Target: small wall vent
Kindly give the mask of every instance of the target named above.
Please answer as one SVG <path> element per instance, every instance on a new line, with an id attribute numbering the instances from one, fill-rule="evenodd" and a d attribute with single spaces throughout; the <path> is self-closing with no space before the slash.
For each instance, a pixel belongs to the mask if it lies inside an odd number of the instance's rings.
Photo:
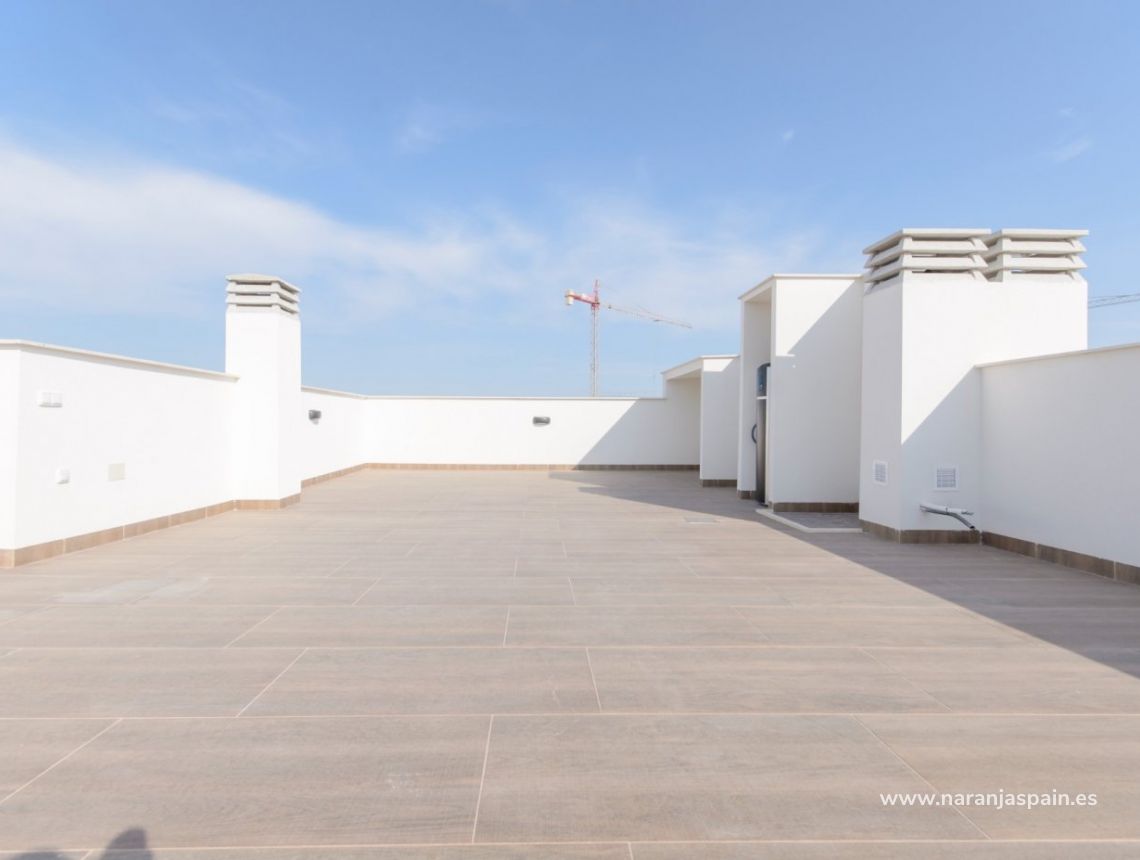
<path id="1" fill-rule="evenodd" d="M 939 491 L 954 491 L 959 489 L 959 470 L 957 466 L 949 465 L 937 466 L 935 470 L 934 490 Z"/>
<path id="2" fill-rule="evenodd" d="M 878 460 L 872 461 L 872 478 L 874 483 L 880 485 L 884 486 L 888 484 L 888 465 L 886 461 Z"/>

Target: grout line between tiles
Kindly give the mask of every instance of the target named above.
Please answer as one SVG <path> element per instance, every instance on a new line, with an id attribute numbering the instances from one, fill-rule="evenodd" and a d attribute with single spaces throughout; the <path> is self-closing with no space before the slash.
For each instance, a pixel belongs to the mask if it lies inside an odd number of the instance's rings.
<path id="1" fill-rule="evenodd" d="M 341 570 L 348 566 L 353 561 L 359 556 L 353 556 L 340 564 L 324 577 L 322 578 L 332 578 Z"/>
<path id="2" fill-rule="evenodd" d="M 879 660 L 868 648 L 863 647 L 859 647 L 854 650 L 862 653 L 869 658 L 877 665 L 892 675 L 896 676 L 908 685 L 934 701 L 945 709 L 947 713 L 954 713 L 953 709 L 935 695 L 908 677 L 901 671 Z"/>
<path id="3" fill-rule="evenodd" d="M 278 606 L 267 615 L 252 625 L 226 644 L 223 648 L 228 648 L 236 643 L 246 635 L 279 613 L 285 606 Z"/>
<path id="4" fill-rule="evenodd" d="M 600 694 L 592 664 L 589 647 L 585 647 L 585 651 L 588 668 L 595 694 L 599 714 L 603 713 L 603 710 L 600 698 Z"/>
<path id="5" fill-rule="evenodd" d="M 5 796 L 0 801 L 0 806 L 53 770 L 122 722 L 121 717 L 112 722 L 86 741 L 73 749 L 61 758 L 32 778 Z"/>
<path id="6" fill-rule="evenodd" d="M 234 716 L 240 717 L 254 704 L 290 669 L 308 652 L 309 648 L 305 648 L 283 669 L 258 693 Z"/>
<path id="7" fill-rule="evenodd" d="M 937 787 L 921 774 L 857 715 L 851 717 L 867 732 L 892 756 L 912 773 L 916 777 L 930 788 L 933 793 L 939 794 Z M 982 835 L 987 841 L 991 838 L 985 830 L 970 818 L 957 805 L 952 807 L 954 812 Z"/>
<path id="8" fill-rule="evenodd" d="M 383 581 L 383 577 L 379 577 L 367 587 L 350 605 L 355 606 L 360 605 L 361 600 L 377 586 Z"/>
<path id="9" fill-rule="evenodd" d="M 493 731 L 494 721 L 495 715 L 490 716 L 486 741 L 485 750 L 476 804 L 473 821 L 472 832 L 470 841 L 473 845 L 476 839 L 477 829 L 483 791 L 485 782 L 491 739 Z"/>

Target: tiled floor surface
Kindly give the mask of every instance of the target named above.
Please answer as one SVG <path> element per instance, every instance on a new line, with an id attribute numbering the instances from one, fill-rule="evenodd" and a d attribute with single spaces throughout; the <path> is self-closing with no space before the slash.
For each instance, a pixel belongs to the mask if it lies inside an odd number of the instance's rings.
<path id="1" fill-rule="evenodd" d="M 237 512 L 0 574 L 0 858 L 207 860 L 654 860 L 1140 858 L 1140 589 L 978 546 L 897 546 L 862 535 L 805 535 L 761 519 L 729 489 L 700 489 L 692 473 L 364 472 L 309 488 L 299 506 L 275 512 Z M 1096 807 L 1003 808 L 885 807 L 880 794 L 896 792 L 1096 793 Z"/>

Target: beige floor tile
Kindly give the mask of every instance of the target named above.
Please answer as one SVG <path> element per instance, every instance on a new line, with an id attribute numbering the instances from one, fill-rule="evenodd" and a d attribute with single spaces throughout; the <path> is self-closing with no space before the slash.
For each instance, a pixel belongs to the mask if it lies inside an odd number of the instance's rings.
<path id="1" fill-rule="evenodd" d="M 112 724 L 112 720 L 86 720 L 45 719 L 41 720 L 0 720 L 0 799 L 6 797 L 33 779 Z M 0 829 L 0 847 L 6 847 L 2 835 Z M 40 835 L 47 837 L 52 834 L 49 830 Z"/>
<path id="2" fill-rule="evenodd" d="M 50 833 L 60 845 L 99 845 L 125 823 L 145 828 L 152 846 L 242 846 L 454 842 L 470 839 L 489 721 L 478 717 L 383 718 L 194 720 L 123 721 L 0 807 L 0 830 L 6 847 L 31 848 Z"/>
<path id="3" fill-rule="evenodd" d="M 926 841 L 914 843 L 835 842 L 811 843 L 764 843 L 726 844 L 692 843 L 666 845 L 634 844 L 633 860 L 780 860 L 1079 860 L 1134 860 L 1139 846 L 1135 843 L 1071 842 L 1038 843 L 1026 842 L 964 841 L 934 843 Z"/>
<path id="4" fill-rule="evenodd" d="M 237 641 L 234 646 L 364 647 L 369 646 L 501 646 L 507 620 L 507 608 L 484 606 L 350 606 L 346 607 L 285 607 Z M 0 642 L 4 628 L 0 626 Z"/>
<path id="5" fill-rule="evenodd" d="M 1051 839 L 1140 839 L 1140 786 L 1135 775 L 1140 772 L 1140 716 L 922 716 L 874 715 L 859 718 L 886 744 L 940 792 L 957 793 L 1007 792 L 1048 794 L 1054 792 L 1097 794 L 1097 806 L 1058 806 L 1030 809 L 973 807 L 963 812 L 992 838 Z"/>
<path id="6" fill-rule="evenodd" d="M 730 578 L 702 579 L 690 575 L 683 577 L 614 579 L 603 577 L 571 577 L 576 603 L 581 606 L 665 605 L 693 606 L 706 605 L 785 605 L 785 601 L 777 591 L 767 584 L 753 580 Z"/>
<path id="7" fill-rule="evenodd" d="M 267 577 L 203 578 L 182 578 L 168 583 L 150 593 L 138 601 L 138 605 L 217 605 L 221 606 L 254 605 L 282 606 L 287 605 L 349 605 L 358 599 L 375 583 L 376 579 L 282 578 Z"/>
<path id="8" fill-rule="evenodd" d="M 23 649 L 0 661 L 0 717 L 117 717 L 234 716 L 300 654 L 300 649 L 231 649 L 209 648 L 169 649 L 69 649 Z"/>
<path id="9" fill-rule="evenodd" d="M 112 724 L 103 718 L 54 720 L 69 713 L 130 715 L 0 807 L 0 848 L 91 848 L 95 860 L 116 835 L 138 825 L 158 860 L 491 860 L 599 860 L 771 858 L 1048 860 L 1137 856 L 1135 843 L 976 842 L 981 832 L 950 809 L 885 809 L 879 791 L 925 786 L 899 754 L 935 783 L 1001 782 L 1004 787 L 1078 780 L 1107 792 L 1094 817 L 1022 817 L 1007 811 L 981 823 L 999 838 L 1098 839 L 1134 833 L 1137 716 L 1034 717 L 1029 714 L 1135 711 L 1140 673 L 1140 590 L 986 547 L 898 545 L 861 535 L 795 535 L 767 524 L 731 489 L 700 489 L 692 472 L 422 472 L 377 470 L 308 487 L 300 505 L 279 511 L 235 512 L 0 573 L 0 787 L 22 785 Z M 496 714 L 476 846 L 470 845 L 491 712 Z M 880 722 L 894 752 L 858 721 Z M 496 835 L 551 844 L 488 844 Z"/>
<path id="10" fill-rule="evenodd" d="M 882 807 L 880 791 L 921 791 L 926 785 L 851 718 L 759 716 L 671 717 L 596 716 L 592 717 L 499 717 L 494 720 L 476 841 L 588 839 L 599 840 L 705 840 L 847 838 L 976 838 L 979 832 L 951 810 L 921 809 L 903 818 Z"/>
<path id="11" fill-rule="evenodd" d="M 451 578 L 462 577 L 466 578 L 513 577 L 515 572 L 515 562 L 512 558 L 494 561 L 478 560 L 403 558 L 381 560 L 364 557 L 359 557 L 333 572 L 332 577 L 364 577 L 394 579 L 424 576 L 429 577 Z"/>
<path id="12" fill-rule="evenodd" d="M 31 647 L 206 647 L 223 646 L 246 630 L 269 615 L 273 610 L 266 607 L 162 607 L 158 606 L 92 607 L 56 607 L 20 617 L 0 626 L 0 646 Z"/>
<path id="13" fill-rule="evenodd" d="M 872 607 L 916 607 L 937 608 L 954 606 L 938 595 L 926 590 L 883 577 L 873 581 L 857 578 L 853 580 L 836 577 L 832 578 L 817 578 L 806 581 L 796 581 L 782 580 L 771 584 L 771 589 L 788 604 L 795 606 Z"/>
<path id="14" fill-rule="evenodd" d="M 512 608 L 506 642 L 513 646 L 565 645 L 608 646 L 747 645 L 765 642 L 765 636 L 729 607 L 625 606 L 573 607 L 547 607 L 524 606 Z"/>
<path id="15" fill-rule="evenodd" d="M 1134 670 L 1140 668 L 1140 651 L 1102 655 L 1103 662 L 1052 646 L 1028 644 L 1024 647 L 921 649 L 892 648 L 868 650 L 881 664 L 898 673 L 954 711 L 986 713 L 1140 713 L 1140 677 L 1112 667 L 1112 660 L 1124 660 L 1123 665 Z"/>
<path id="16" fill-rule="evenodd" d="M 454 577 L 419 576 L 421 577 L 382 578 L 360 599 L 360 605 L 414 605 L 431 604 L 508 606 L 513 605 L 569 605 L 573 603 L 573 596 L 569 582 L 564 580 L 521 579 L 513 577 L 467 577 L 457 581 Z"/>
<path id="17" fill-rule="evenodd" d="M 857 649 L 797 649 L 760 647 L 742 648 L 595 649 L 590 653 L 603 711 L 650 713 L 721 712 L 762 713 L 945 712 L 946 708 L 895 672 Z"/>
<path id="18" fill-rule="evenodd" d="M 168 580 L 160 576 L 138 577 L 121 574 L 62 575 L 38 573 L 0 573 L 0 604 L 46 604 L 53 603 L 76 604 L 126 604 L 131 603 L 163 586 Z"/>
<path id="19" fill-rule="evenodd" d="M 630 860 L 629 848 L 624 844 L 562 845 L 549 843 L 540 845 L 499 845 L 491 846 L 469 845 L 377 847 L 369 848 L 295 848 L 197 850 L 164 849 L 157 852 L 152 860 Z M 111 852 L 91 860 L 142 860 L 136 852 Z M 0 860 L 9 859 L 0 853 Z M 20 860 L 40 860 L 26 857 Z"/>
<path id="20" fill-rule="evenodd" d="M 1028 636 L 1072 650 L 1081 650 L 1103 648 L 1125 648 L 1140 649 L 1140 626 L 1137 622 L 1139 612 L 1132 607 L 1113 608 L 1089 607 L 1024 609 L 1015 607 L 995 607 L 986 611 L 986 615 Z"/>
<path id="21" fill-rule="evenodd" d="M 584 649 L 511 649 L 498 648 L 425 649 L 309 650 L 246 712 L 253 715 L 571 713 L 597 712 L 597 699 Z"/>
<path id="22" fill-rule="evenodd" d="M 741 607 L 736 610 L 773 644 L 804 645 L 890 646 L 897 645 L 924 646 L 992 646 L 1025 644 L 1025 639 L 1016 632 L 952 606 L 931 608 L 919 607 L 885 608 L 851 607 Z"/>

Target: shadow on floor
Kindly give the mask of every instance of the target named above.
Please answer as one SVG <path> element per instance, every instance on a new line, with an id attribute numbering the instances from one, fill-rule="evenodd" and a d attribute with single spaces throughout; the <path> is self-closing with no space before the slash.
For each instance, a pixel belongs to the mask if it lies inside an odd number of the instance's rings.
<path id="1" fill-rule="evenodd" d="M 694 473 L 678 473 L 661 482 L 661 472 L 643 481 L 631 480 L 631 472 L 609 474 L 603 471 L 551 473 L 555 479 L 577 483 L 582 492 L 676 509 L 688 513 L 752 522 L 759 527 L 809 545 L 1011 628 L 1140 678 L 1140 587 L 986 546 L 897 544 L 864 534 L 807 534 L 757 515 L 755 501 L 739 499 L 734 488 L 701 488 Z M 839 610 L 855 604 L 832 607 Z"/>
<path id="2" fill-rule="evenodd" d="M 154 860 L 153 852 L 149 849 L 146 830 L 139 828 L 131 828 L 121 832 L 108 844 L 98 856 L 98 860 Z M 53 850 L 42 850 L 17 855 L 13 860 L 71 860 L 68 856 Z M 96 860 L 96 854 L 91 854 L 92 860 Z"/>

